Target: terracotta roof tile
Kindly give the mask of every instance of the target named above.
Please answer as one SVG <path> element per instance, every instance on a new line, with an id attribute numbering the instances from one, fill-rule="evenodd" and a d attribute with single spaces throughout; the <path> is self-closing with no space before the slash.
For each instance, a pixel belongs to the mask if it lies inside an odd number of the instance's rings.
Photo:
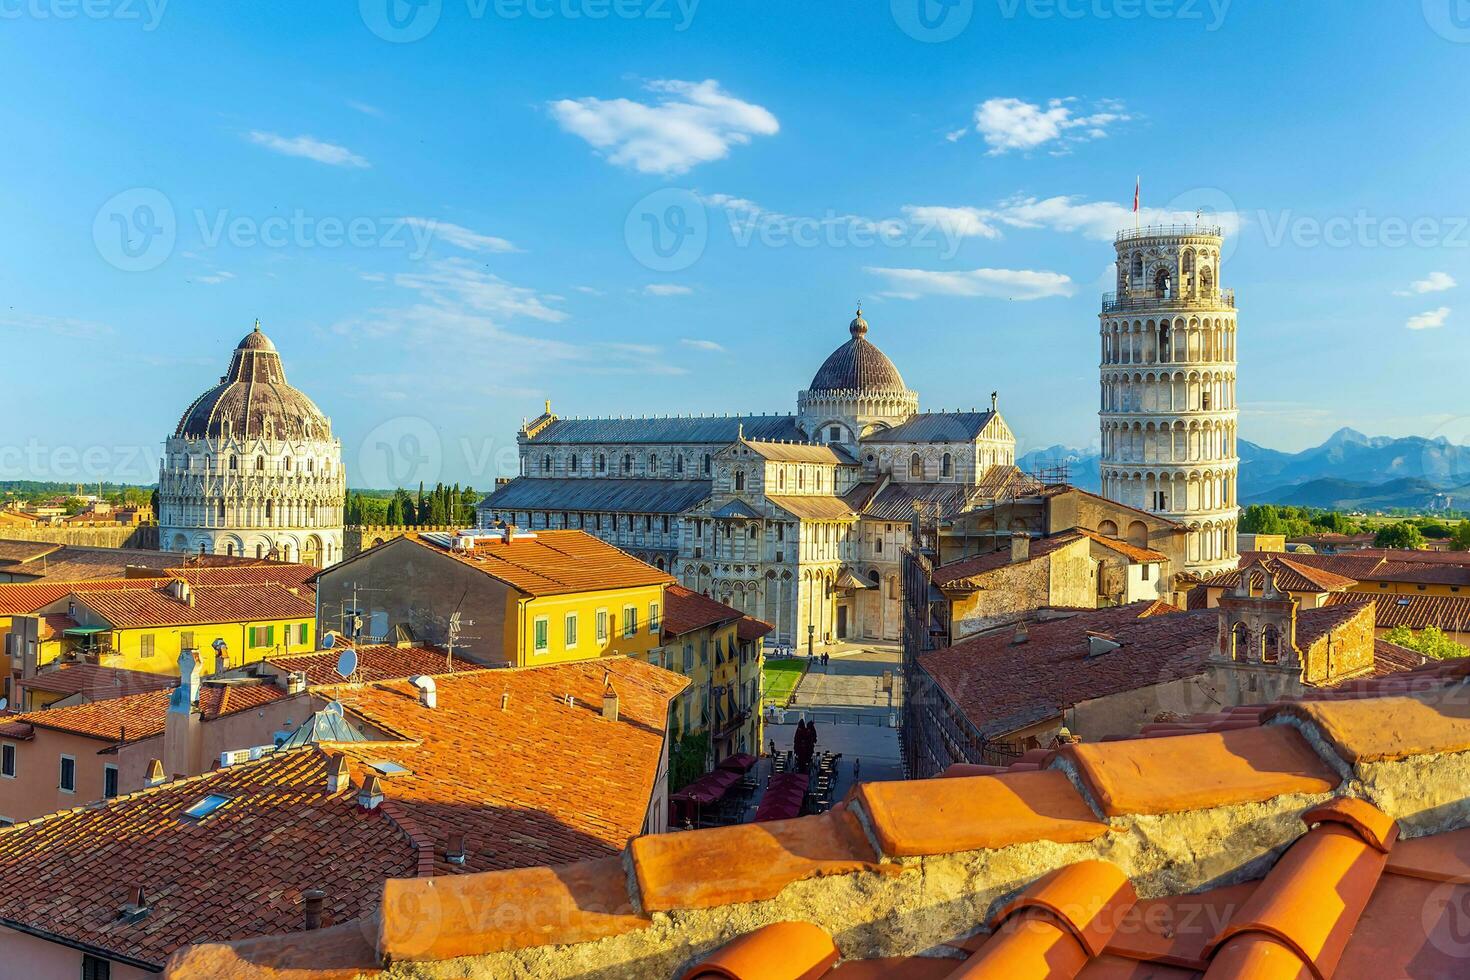
<path id="1" fill-rule="evenodd" d="M 1134 561 L 1148 563 L 1170 561 L 1169 557 L 1161 552 L 1146 547 L 1142 547 L 1120 539 L 1106 536 L 1094 531 L 1081 527 L 1073 529 L 1107 548 L 1126 556 Z"/>
<path id="2" fill-rule="evenodd" d="M 1137 899 L 1130 881 L 1116 865 L 1103 861 L 1091 860 L 1068 865 L 1048 873 L 1032 884 L 1018 897 L 1002 908 L 997 917 L 1002 920 L 1024 909 L 1043 909 L 1066 926 L 1091 957 L 1101 955 L 1117 929 L 1123 914 Z"/>
<path id="3" fill-rule="evenodd" d="M 638 837 L 630 847 L 643 908 L 650 911 L 696 908 L 775 897 L 786 884 L 809 877 L 875 867 L 875 859 L 851 815 L 844 810 L 810 817 L 715 828 L 695 834 L 677 833 Z"/>
<path id="4" fill-rule="evenodd" d="M 1378 628 L 1387 630 L 1402 625 L 1416 630 L 1431 626 L 1453 632 L 1470 631 L 1470 596 L 1448 596 L 1423 594 L 1405 595 L 1373 591 L 1351 590 L 1329 596 L 1327 602 L 1333 604 L 1372 601 L 1375 605 L 1375 621 Z"/>
<path id="5" fill-rule="evenodd" d="M 1138 901 L 1128 912 L 1106 948 L 1108 952 L 1136 961 L 1145 961 L 1202 971 L 1210 965 L 1206 947 L 1221 926 L 1228 923 L 1259 885 L 1257 880 L 1214 888 L 1194 894 L 1170 895 Z"/>
<path id="6" fill-rule="evenodd" d="M 484 535 L 471 552 L 454 551 L 418 534 L 408 534 L 403 538 L 467 564 L 529 595 L 550 595 L 648 585 L 670 584 L 675 580 L 670 575 L 640 561 L 595 537 L 580 530 L 536 530 L 533 536 L 518 537 L 507 543 L 498 536 Z"/>
<path id="7" fill-rule="evenodd" d="M 965 581 L 1014 563 L 1008 546 L 1006 549 L 958 559 L 936 567 L 931 575 L 934 583 L 942 588 L 953 588 L 962 585 Z M 1035 561 L 1047 556 L 1060 548 L 1083 539 L 1084 535 L 1080 532 L 1073 530 L 1049 537 L 1037 539 L 1030 543 L 1028 555 L 1023 561 Z"/>
<path id="8" fill-rule="evenodd" d="M 682 974 L 682 980 L 800 980 L 823 975 L 838 959 L 838 951 L 830 936 L 820 927 L 807 922 L 789 921 L 767 925 L 726 945 Z"/>
<path id="9" fill-rule="evenodd" d="M 737 628 L 737 635 L 739 640 L 748 642 L 760 640 L 775 630 L 775 625 L 751 616 L 743 616 Z"/>
<path id="10" fill-rule="evenodd" d="M 1463 707 L 1448 713 L 1443 710 L 1444 694 L 1432 692 L 1424 695 L 1351 700 L 1315 700 L 1283 705 L 1273 712 L 1272 717 L 1290 716 L 1312 724 L 1335 750 L 1349 763 L 1373 762 L 1400 759 L 1414 755 L 1470 750 L 1470 727 L 1465 724 Z"/>
<path id="11" fill-rule="evenodd" d="M 662 632 L 663 638 L 670 639 L 700 629 L 730 623 L 744 616 L 741 611 L 677 584 L 665 587 Z"/>
<path id="12" fill-rule="evenodd" d="M 450 666 L 445 651 L 420 647 L 401 648 L 388 645 L 369 645 L 356 647 L 358 669 L 356 676 L 363 683 L 406 678 L 416 675 L 435 675 L 484 669 L 481 665 L 456 657 Z M 290 673 L 305 671 L 310 686 L 341 684 L 345 679 L 335 671 L 342 649 L 334 648 L 293 656 L 269 657 L 265 662 L 278 671 Z"/>
<path id="13" fill-rule="evenodd" d="M 87 607 L 116 628 L 266 621 L 288 619 L 315 619 L 315 604 L 276 583 L 190 587 L 191 602 L 186 603 L 175 598 L 162 588 L 140 588 L 98 591 L 87 590 L 74 593 L 78 604 Z"/>
<path id="14" fill-rule="evenodd" d="M 1260 567 L 1270 572 L 1277 587 L 1288 592 L 1335 592 L 1350 589 L 1357 585 L 1357 579 L 1278 555 L 1258 556 L 1248 565 L 1243 558 L 1239 568 L 1220 573 L 1205 580 L 1202 584 L 1211 588 L 1238 588 L 1244 569 Z"/>
<path id="15" fill-rule="evenodd" d="M 768 494 L 765 499 L 771 504 L 802 520 L 822 521 L 857 520 L 857 513 L 842 497 L 818 495 L 772 495 Z"/>
<path id="16" fill-rule="evenodd" d="M 619 657 L 530 668 L 469 671 L 435 677 L 437 707 L 425 709 L 414 686 L 405 680 L 315 688 L 317 696 L 338 700 L 348 712 L 404 739 L 399 744 L 355 743 L 338 745 L 359 774 L 370 760 L 394 761 L 410 771 L 383 779 L 385 795 L 413 821 L 439 875 L 571 862 L 614 854 L 642 829 L 666 729 L 669 700 L 689 684 L 686 678 L 634 659 Z M 620 719 L 613 723 L 600 716 L 604 678 L 609 672 L 620 696 Z M 441 852 L 450 835 L 465 834 L 469 854 L 462 866 L 448 862 Z"/>
<path id="17" fill-rule="evenodd" d="M 62 663 L 45 668 L 32 677 L 21 679 L 17 683 L 24 688 L 67 696 L 80 694 L 90 701 L 104 700 L 147 691 L 176 686 L 179 679 L 168 675 L 87 664 L 74 664 Z"/>
<path id="18" fill-rule="evenodd" d="M 164 731 L 171 689 L 160 689 L 62 707 L 48 708 L 15 716 L 12 720 L 41 728 L 68 732 L 110 742 L 130 742 L 161 735 Z M 200 687 L 199 708 L 202 719 L 206 721 L 262 706 L 287 696 L 283 689 L 272 684 L 256 683 L 239 683 L 223 684 L 207 681 Z M 177 686 L 177 680 L 169 677 L 170 687 Z"/>
<path id="19" fill-rule="evenodd" d="M 105 804 L 64 811 L 0 831 L 0 866 L 11 885 L 0 898 L 0 921 L 106 950 L 111 955 L 158 967 L 178 947 L 197 941 L 220 941 L 299 929 L 301 892 L 318 885 L 327 891 L 327 921 L 344 922 L 376 907 L 384 879 L 413 873 L 414 847 L 380 814 L 362 812 L 352 795 L 325 796 L 327 756 L 316 748 L 304 748 L 117 798 Z M 151 911 L 132 923 L 117 917 L 131 887 L 142 885 Z M 229 797 L 229 802 L 203 820 L 188 820 L 182 812 L 211 792 Z"/>
<path id="20" fill-rule="evenodd" d="M 1077 842 L 1095 839 L 1106 832 L 1106 825 L 1096 819 L 1085 801 L 1061 771 L 1047 770 L 992 776 L 974 776 L 932 780 L 862 783 L 855 796 L 869 820 L 875 839 L 887 856 L 921 855 L 1001 847 L 1027 841 Z"/>
<path id="21" fill-rule="evenodd" d="M 133 578 L 99 579 L 71 582 L 0 583 L 0 616 L 32 613 L 75 592 L 102 590 L 137 589 L 159 584 L 159 579 Z"/>
<path id="22" fill-rule="evenodd" d="M 1155 739 L 1067 745 L 1060 752 L 1077 764 L 1084 781 L 1108 816 L 1163 813 L 1257 801 L 1284 794 L 1318 794 L 1330 792 L 1339 780 L 1299 733 L 1285 726 L 1268 726 Z"/>

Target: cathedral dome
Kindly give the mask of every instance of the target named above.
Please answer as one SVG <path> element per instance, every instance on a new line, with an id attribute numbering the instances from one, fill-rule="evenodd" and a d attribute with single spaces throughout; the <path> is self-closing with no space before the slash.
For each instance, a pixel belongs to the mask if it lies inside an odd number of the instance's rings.
<path id="1" fill-rule="evenodd" d="M 331 439 L 330 421 L 309 397 L 286 382 L 281 359 L 274 345 L 261 330 L 257 321 L 254 330 L 243 338 L 234 350 L 228 371 L 219 384 L 207 391 L 192 403 L 182 416 L 174 435 L 180 438 L 216 438 L 228 434 L 238 438 L 252 438 L 267 435 L 282 440 Z"/>
<path id="2" fill-rule="evenodd" d="M 878 348 L 866 338 L 868 327 L 860 309 L 848 327 L 852 338 L 833 352 L 820 367 L 809 386 L 811 392 L 855 391 L 865 393 L 906 391 L 903 380 L 894 363 Z"/>

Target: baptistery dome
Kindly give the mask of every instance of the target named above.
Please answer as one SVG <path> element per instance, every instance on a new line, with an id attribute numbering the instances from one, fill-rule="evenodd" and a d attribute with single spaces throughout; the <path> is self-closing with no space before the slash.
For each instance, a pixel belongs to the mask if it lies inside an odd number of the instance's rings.
<path id="1" fill-rule="evenodd" d="M 331 439 L 330 421 L 308 396 L 287 383 L 279 353 L 257 323 L 254 329 L 242 339 L 234 350 L 227 374 L 221 378 L 220 383 L 199 396 L 184 413 L 175 431 L 175 436 L 185 438 L 210 438 L 231 434 L 238 438 L 249 438 L 269 434 L 281 439 Z"/>
<path id="2" fill-rule="evenodd" d="M 854 391 L 868 393 L 902 391 L 906 390 L 900 373 L 891 360 L 875 345 L 867 339 L 868 325 L 860 309 L 848 327 L 852 339 L 832 352 L 817 372 L 808 390 L 812 392 Z"/>
<path id="3" fill-rule="evenodd" d="M 279 352 L 257 324 L 235 347 L 226 376 L 188 406 L 166 444 L 159 477 L 160 546 L 167 550 L 329 565 L 341 559 L 345 484 L 340 442 L 333 437 L 330 421 L 309 397 L 287 383 Z"/>

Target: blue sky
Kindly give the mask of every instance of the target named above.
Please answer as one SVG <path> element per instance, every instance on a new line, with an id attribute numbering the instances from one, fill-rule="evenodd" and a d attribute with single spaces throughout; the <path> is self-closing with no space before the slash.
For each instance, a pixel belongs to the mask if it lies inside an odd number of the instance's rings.
<path id="1" fill-rule="evenodd" d="M 785 411 L 845 330 L 859 297 L 878 342 L 931 409 L 981 406 L 994 388 L 1023 448 L 1096 442 L 1097 301 L 1109 278 L 1112 229 L 1128 222 L 1135 175 L 1142 175 L 1145 217 L 1210 210 L 1238 230 L 1221 281 L 1238 292 L 1242 436 L 1274 448 L 1301 449 L 1346 424 L 1374 434 L 1470 435 L 1455 376 L 1466 362 L 1470 231 L 1463 173 L 1470 133 L 1455 105 L 1470 81 L 1470 14 L 1452 0 L 1280 4 L 1234 0 L 926 0 L 784 5 L 686 0 L 378 0 L 331 4 L 0 0 L 0 194 L 6 233 L 0 236 L 0 376 L 11 407 L 0 414 L 0 478 L 151 478 L 153 457 L 189 400 L 209 386 L 257 315 L 284 354 L 289 376 L 332 416 L 355 485 L 456 479 L 483 488 L 514 461 L 514 430 L 549 397 L 562 415 Z"/>

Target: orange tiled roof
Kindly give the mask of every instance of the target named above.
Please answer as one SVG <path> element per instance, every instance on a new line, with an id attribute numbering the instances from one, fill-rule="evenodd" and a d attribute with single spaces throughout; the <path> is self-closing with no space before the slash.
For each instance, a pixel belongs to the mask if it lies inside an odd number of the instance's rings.
<path id="1" fill-rule="evenodd" d="M 1130 559 L 1137 562 L 1161 562 L 1170 560 L 1167 555 L 1153 549 L 1142 547 L 1120 539 L 1106 536 L 1094 531 L 1084 528 L 1073 529 L 1102 545 L 1126 556 Z"/>
<path id="2" fill-rule="evenodd" d="M 737 628 L 737 636 L 742 641 L 751 641 L 760 640 L 775 630 L 775 625 L 748 615 L 742 618 Z"/>
<path id="3" fill-rule="evenodd" d="M 278 620 L 315 619 L 315 604 L 276 583 L 249 585 L 197 586 L 190 589 L 191 603 L 182 602 L 160 587 L 113 590 L 83 590 L 75 593 L 78 604 L 85 606 L 116 628 L 246 622 Z"/>
<path id="4" fill-rule="evenodd" d="M 176 686 L 179 679 L 166 675 L 83 663 L 75 664 L 63 663 L 44 668 L 34 676 L 16 681 L 23 688 L 68 696 L 80 694 L 90 701 L 102 700 Z"/>
<path id="5" fill-rule="evenodd" d="M 436 874 L 572 861 L 614 853 L 641 830 L 663 742 L 669 700 L 688 684 L 687 678 L 626 657 L 530 668 L 477 671 L 436 677 L 437 708 L 425 709 L 408 681 L 320 688 L 319 696 L 337 699 L 350 712 L 377 727 L 402 736 L 402 744 L 345 744 L 340 748 L 353 759 L 355 775 L 369 759 L 390 759 L 411 770 L 382 781 L 390 803 L 408 816 L 427 853 L 436 854 Z M 451 833 L 466 833 L 472 853 L 462 867 L 442 860 L 443 845 Z M 604 677 L 609 674 L 619 697 L 619 721 L 601 718 Z"/>
<path id="6" fill-rule="evenodd" d="M 1008 546 L 1002 550 L 961 558 L 936 567 L 932 573 L 933 582 L 941 588 L 959 587 L 967 580 L 1012 564 L 1012 553 Z M 1080 531 L 1073 529 L 1053 536 L 1032 540 L 1029 545 L 1028 556 L 1022 561 L 1033 561 L 1049 555 L 1060 548 L 1083 539 L 1084 535 Z"/>
<path id="7" fill-rule="evenodd" d="M 537 530 L 534 537 L 518 537 L 507 543 L 490 536 L 483 537 L 472 552 L 452 551 L 416 534 L 407 534 L 403 538 L 474 567 L 528 595 L 550 595 L 672 583 L 672 576 L 640 561 L 591 535 L 579 530 Z"/>
<path id="8" fill-rule="evenodd" d="M 363 812 L 355 800 L 356 789 L 327 796 L 328 755 L 315 746 L 266 756 L 262 760 L 172 782 L 97 805 L 67 810 L 0 831 L 0 867 L 11 886 L 0 895 L 0 922 L 99 949 L 120 960 L 156 970 L 174 950 L 201 939 L 223 940 L 297 929 L 302 922 L 302 892 L 319 886 L 325 890 L 327 922 L 352 920 L 377 906 L 385 878 L 414 875 L 418 863 L 413 842 L 381 812 Z M 134 886 L 142 886 L 150 911 L 135 923 L 118 917 Z M 191 820 L 182 812 L 209 794 L 228 796 L 230 801 L 203 820 Z"/>
<path id="9" fill-rule="evenodd" d="M 662 626 L 662 637 L 667 640 L 703 628 L 726 624 L 742 618 L 744 614 L 738 610 L 675 583 L 666 587 L 664 593 L 664 614 Z"/>
<path id="10" fill-rule="evenodd" d="M 199 567 L 177 567 L 164 570 L 168 576 L 185 580 L 194 586 L 242 585 L 275 583 L 294 590 L 309 585 L 309 580 L 320 570 L 313 566 L 305 564 L 269 562 L 250 566 Z"/>
<path id="11" fill-rule="evenodd" d="M 1350 591 L 1331 595 L 1327 600 L 1329 605 L 1370 601 L 1374 601 L 1376 612 L 1375 622 L 1378 628 L 1387 629 L 1402 626 L 1417 630 L 1433 626 L 1445 631 L 1460 632 L 1470 631 L 1470 596 L 1442 596 L 1423 594 L 1405 595 L 1364 591 Z"/>
<path id="12" fill-rule="evenodd" d="M 1358 579 L 1343 575 L 1289 558 L 1278 556 L 1258 556 L 1252 563 L 1246 564 L 1243 559 L 1239 568 L 1220 573 L 1207 579 L 1201 584 L 1210 588 L 1236 588 L 1239 584 L 1244 569 L 1259 565 L 1271 573 L 1278 588 L 1290 592 L 1340 592 L 1355 587 Z"/>
<path id="13" fill-rule="evenodd" d="M 133 742 L 163 734 L 172 688 L 178 686 L 175 679 L 170 687 L 61 707 L 48 708 L 12 716 L 7 720 L 12 723 L 67 732 L 110 742 Z M 251 683 L 220 684 L 206 681 L 201 687 L 199 701 L 200 717 L 205 721 L 260 707 L 287 696 L 283 689 L 273 684 Z"/>
<path id="14" fill-rule="evenodd" d="M 383 963 L 421 962 L 431 972 L 504 975 L 609 971 L 627 977 L 723 977 L 745 980 L 989 977 L 1023 980 L 1129 978 L 1347 978 L 1464 976 L 1470 953 L 1455 915 L 1470 899 L 1470 792 L 1455 773 L 1432 774 L 1470 761 L 1470 723 L 1462 710 L 1470 659 L 1415 682 L 1415 696 L 1402 696 L 1403 677 L 1288 705 L 1262 706 L 1231 729 L 1067 747 L 1042 758 L 1040 770 L 861 785 L 829 813 L 782 821 L 637 838 L 620 859 L 464 876 L 447 882 L 404 879 L 388 883 L 383 904 L 359 925 L 376 942 L 345 966 L 373 972 Z M 297 933 L 226 946 L 189 947 L 175 955 L 166 977 L 262 978 L 302 959 L 314 941 Z M 816 923 L 758 927 L 791 915 Z M 432 907 L 434 929 L 423 929 L 423 909 Z M 298 980 L 328 975 L 304 968 Z"/>
<path id="15" fill-rule="evenodd" d="M 406 678 L 416 675 L 432 675 L 486 669 L 481 665 L 456 657 L 451 668 L 444 651 L 420 647 L 403 648 L 387 645 L 357 646 L 358 679 L 363 683 Z M 341 684 L 345 679 L 335 671 L 343 648 L 337 647 L 308 654 L 267 658 L 267 663 L 277 670 L 288 673 L 305 671 L 310 686 Z"/>
<path id="16" fill-rule="evenodd" d="M 142 578 L 119 578 L 115 579 L 95 579 L 70 582 L 0 583 L 0 616 L 4 616 L 33 613 L 45 606 L 75 592 L 87 591 L 142 588 L 158 584 L 159 580 Z"/>
<path id="17" fill-rule="evenodd" d="M 1012 628 L 966 638 L 949 647 L 919 655 L 920 665 L 984 737 L 997 737 L 1047 719 L 1080 702 L 1199 674 L 1217 639 L 1220 618 L 1217 609 L 1169 613 L 1167 604 L 1140 602 L 1124 606 L 1075 613 L 1028 624 L 1026 642 L 1017 644 Z M 1302 649 L 1359 613 L 1358 605 L 1299 610 L 1297 621 L 1297 640 Z M 1089 657 L 1088 632 L 1103 633 L 1121 644 L 1117 651 Z"/>

